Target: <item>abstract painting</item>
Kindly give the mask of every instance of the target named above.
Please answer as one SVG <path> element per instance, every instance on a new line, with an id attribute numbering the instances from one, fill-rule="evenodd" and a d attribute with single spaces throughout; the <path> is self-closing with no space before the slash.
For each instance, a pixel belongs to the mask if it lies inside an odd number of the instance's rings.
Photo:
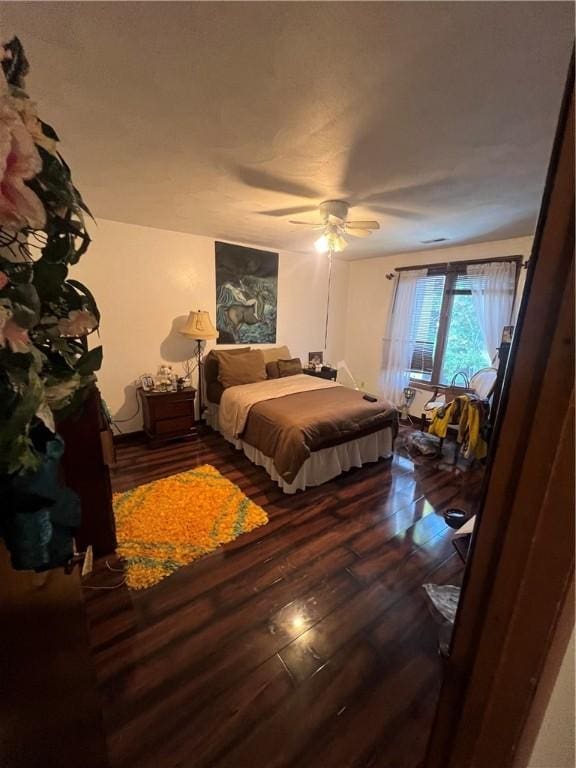
<path id="1" fill-rule="evenodd" d="M 217 241 L 215 245 L 216 273 L 216 326 L 219 333 L 217 344 L 257 344 L 276 343 L 278 263 L 278 253 L 275 253 Z"/>

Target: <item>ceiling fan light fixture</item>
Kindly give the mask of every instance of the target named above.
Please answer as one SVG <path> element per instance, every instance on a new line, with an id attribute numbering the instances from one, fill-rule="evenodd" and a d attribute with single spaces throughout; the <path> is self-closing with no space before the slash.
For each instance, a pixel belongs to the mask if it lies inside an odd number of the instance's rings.
<path id="1" fill-rule="evenodd" d="M 342 252 L 346 248 L 348 244 L 346 240 L 340 235 L 335 235 L 333 238 L 333 244 L 332 242 L 334 252 Z"/>
<path id="2" fill-rule="evenodd" d="M 326 235 L 324 234 L 314 242 L 314 246 L 316 251 L 321 254 L 326 253 L 330 250 L 330 243 Z"/>
<path id="3" fill-rule="evenodd" d="M 345 236 L 350 235 L 354 237 L 367 237 L 375 230 L 380 228 L 379 222 L 372 220 L 346 221 L 350 206 L 348 202 L 337 200 L 329 200 L 320 204 L 319 209 L 323 221 L 317 223 L 295 220 L 290 223 L 312 227 L 321 230 L 322 234 L 314 243 L 315 250 L 319 253 L 340 253 L 348 246 L 348 241 Z"/>

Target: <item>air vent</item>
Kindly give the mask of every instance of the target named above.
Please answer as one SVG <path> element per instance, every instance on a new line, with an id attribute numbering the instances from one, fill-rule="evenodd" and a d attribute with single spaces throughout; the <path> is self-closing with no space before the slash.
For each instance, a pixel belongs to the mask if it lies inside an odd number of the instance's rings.
<path id="1" fill-rule="evenodd" d="M 432 239 L 421 241 L 422 244 L 430 244 L 444 242 L 448 240 L 448 238 L 443 237 Z"/>

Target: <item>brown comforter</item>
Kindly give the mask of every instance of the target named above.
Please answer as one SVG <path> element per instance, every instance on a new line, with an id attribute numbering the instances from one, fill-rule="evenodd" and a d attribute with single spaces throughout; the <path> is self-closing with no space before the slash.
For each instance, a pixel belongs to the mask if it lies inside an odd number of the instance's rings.
<path id="1" fill-rule="evenodd" d="M 253 446 L 269 457 L 273 458 L 276 469 L 286 482 L 291 483 L 311 452 L 355 439 L 390 426 L 395 438 L 397 430 L 397 413 L 390 403 L 382 399 L 372 403 L 364 400 L 361 392 L 341 386 L 302 392 L 259 402 L 252 406 L 241 439 Z"/>

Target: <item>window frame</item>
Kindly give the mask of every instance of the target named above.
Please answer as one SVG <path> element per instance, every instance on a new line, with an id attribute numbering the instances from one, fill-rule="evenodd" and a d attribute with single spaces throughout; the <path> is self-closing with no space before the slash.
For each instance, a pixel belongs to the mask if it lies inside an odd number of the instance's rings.
<path id="1" fill-rule="evenodd" d="M 438 331 L 437 331 L 431 380 L 427 382 L 410 378 L 409 385 L 414 388 L 435 391 L 448 385 L 439 382 L 443 359 L 446 346 L 454 296 L 458 294 L 471 295 L 471 290 L 457 290 L 455 286 L 458 276 L 466 273 L 468 265 L 481 264 L 488 264 L 498 262 L 512 262 L 516 264 L 513 301 L 513 307 L 516 301 L 519 278 L 523 259 L 522 254 L 506 257 L 498 257 L 490 259 L 466 260 L 417 266 L 395 268 L 395 272 L 400 273 L 404 271 L 427 268 L 427 277 L 438 275 L 444 275 L 445 279 Z"/>

